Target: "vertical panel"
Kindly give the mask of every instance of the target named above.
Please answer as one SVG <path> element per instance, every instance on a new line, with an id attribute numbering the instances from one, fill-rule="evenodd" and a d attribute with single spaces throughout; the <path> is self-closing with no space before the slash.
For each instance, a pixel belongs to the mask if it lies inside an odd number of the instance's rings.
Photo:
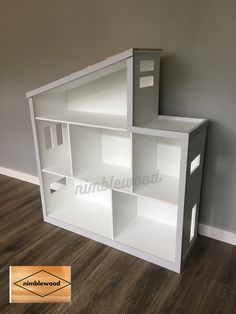
<path id="1" fill-rule="evenodd" d="M 203 165 L 203 159 L 205 146 L 206 128 L 204 128 L 193 134 L 189 139 L 188 159 L 187 166 L 186 189 L 185 205 L 184 214 L 183 234 L 182 245 L 182 263 L 183 263 L 198 233 L 195 232 L 190 242 L 192 214 L 192 209 L 197 203 L 195 217 L 195 226 L 198 218 L 199 205 L 200 201 L 200 195 L 202 175 Z M 202 157 L 199 160 L 200 164 L 196 167 L 194 172 L 191 173 L 191 162 L 197 158 L 197 160 L 199 155 Z"/>
<path id="2" fill-rule="evenodd" d="M 145 123 L 154 120 L 158 114 L 159 110 L 159 86 L 160 64 L 160 51 L 143 53 L 135 51 L 134 57 L 133 80 L 133 92 L 134 90 L 133 99 L 133 126 L 140 126 Z"/>
<path id="3" fill-rule="evenodd" d="M 137 216 L 137 197 L 135 196 L 119 192 L 114 191 L 112 192 L 113 214 L 113 223 L 114 237 L 116 237 L 128 224 L 133 218 Z"/>

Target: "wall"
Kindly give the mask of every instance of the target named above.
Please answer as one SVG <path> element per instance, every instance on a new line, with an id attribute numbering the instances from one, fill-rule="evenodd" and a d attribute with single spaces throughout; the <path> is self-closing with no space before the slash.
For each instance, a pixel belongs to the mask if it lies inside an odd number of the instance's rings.
<path id="1" fill-rule="evenodd" d="M 236 195 L 235 191 L 236 173 L 236 148 L 235 144 L 236 136 L 236 85 L 236 21 L 235 17 L 236 1 L 211 0 L 207 1 L 181 0 L 143 0 L 101 0 L 97 1 L 85 0 L 20 0 L 0 0 L 0 154 L 0 166 L 14 169 L 36 175 L 36 168 L 28 106 L 25 97 L 25 92 L 35 88 L 101 60 L 105 57 L 132 47 L 154 47 L 163 49 L 161 84 L 161 113 L 177 115 L 209 118 L 212 122 L 208 130 L 207 145 L 200 220 L 204 223 L 230 231 L 236 232 Z"/>

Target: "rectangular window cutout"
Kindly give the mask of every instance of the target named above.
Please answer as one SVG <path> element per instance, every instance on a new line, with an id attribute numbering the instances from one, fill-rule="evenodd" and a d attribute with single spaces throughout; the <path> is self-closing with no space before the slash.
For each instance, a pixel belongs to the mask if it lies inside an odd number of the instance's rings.
<path id="1" fill-rule="evenodd" d="M 200 163 L 200 153 L 191 163 L 190 170 L 190 174 L 191 174 L 199 167 Z"/>
<path id="2" fill-rule="evenodd" d="M 147 76 L 143 77 L 140 77 L 140 83 L 139 81 L 140 85 L 139 83 L 140 88 L 144 88 L 146 87 L 153 86 L 154 83 L 153 76 Z"/>
<path id="3" fill-rule="evenodd" d="M 192 209 L 191 219 L 190 234 L 190 243 L 194 237 L 195 233 L 196 218 L 196 214 L 197 204 L 195 204 Z"/>
<path id="4" fill-rule="evenodd" d="M 152 60 L 141 60 L 140 63 L 140 72 L 154 71 L 154 61 Z"/>
<path id="5" fill-rule="evenodd" d="M 53 147 L 52 132 L 52 127 L 50 126 L 46 126 L 48 127 L 44 127 L 44 132 L 45 142 L 45 146 L 47 150 L 52 148 Z"/>
<path id="6" fill-rule="evenodd" d="M 50 186 L 50 193 L 52 194 L 57 191 L 58 191 L 66 186 L 66 178 L 62 178 L 56 181 L 51 183 Z"/>
<path id="7" fill-rule="evenodd" d="M 61 123 L 57 123 L 56 126 L 56 131 L 57 141 L 57 145 L 62 145 L 63 143 L 63 127 Z"/>

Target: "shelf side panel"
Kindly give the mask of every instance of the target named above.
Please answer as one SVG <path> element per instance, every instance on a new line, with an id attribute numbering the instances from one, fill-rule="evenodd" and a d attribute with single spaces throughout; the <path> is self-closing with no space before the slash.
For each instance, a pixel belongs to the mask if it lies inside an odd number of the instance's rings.
<path id="1" fill-rule="evenodd" d="M 200 197 L 201 185 L 203 166 L 204 152 L 205 148 L 206 128 L 204 128 L 189 139 L 188 158 L 187 165 L 186 188 L 186 193 L 184 211 L 183 232 L 182 243 L 182 264 L 192 246 L 195 242 L 197 236 L 197 232 L 198 218 Z M 195 161 L 197 156 L 200 160 L 198 165 L 193 172 L 191 170 L 191 163 Z"/>
<path id="2" fill-rule="evenodd" d="M 154 119 L 158 115 L 159 109 L 159 87 L 160 81 L 159 77 L 160 73 L 160 52 L 156 52 L 152 53 L 138 53 L 134 55 L 133 82 L 133 126 L 139 126 Z"/>

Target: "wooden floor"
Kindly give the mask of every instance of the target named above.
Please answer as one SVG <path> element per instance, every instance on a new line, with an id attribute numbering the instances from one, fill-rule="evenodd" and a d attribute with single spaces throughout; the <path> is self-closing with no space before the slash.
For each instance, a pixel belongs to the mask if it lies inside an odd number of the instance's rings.
<path id="1" fill-rule="evenodd" d="M 236 247 L 203 237 L 200 237 L 194 250 L 186 265 L 184 272 L 180 275 L 164 269 L 147 262 L 46 223 L 42 219 L 40 198 L 38 186 L 13 179 L 0 175 L 0 301 L 0 313 L 107 313 L 111 314 L 120 313 L 198 313 L 236 313 Z M 69 304 L 8 304 L 8 269 L 9 265 L 72 265 L 72 280 L 73 302 Z"/>

